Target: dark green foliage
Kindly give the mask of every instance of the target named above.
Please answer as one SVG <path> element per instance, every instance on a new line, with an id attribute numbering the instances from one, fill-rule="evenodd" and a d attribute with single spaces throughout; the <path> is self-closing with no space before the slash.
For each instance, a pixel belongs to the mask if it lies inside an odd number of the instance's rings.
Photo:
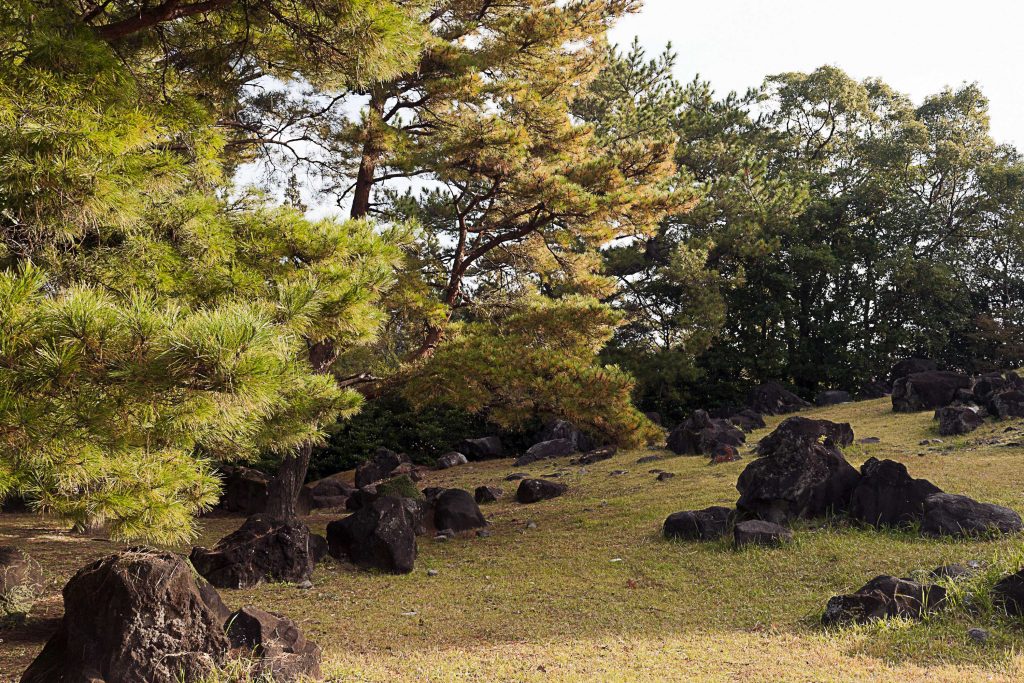
<path id="1" fill-rule="evenodd" d="M 384 496 L 388 496 L 417 499 L 421 499 L 423 496 L 413 480 L 407 475 L 400 475 L 384 482 L 378 485 L 378 493 Z"/>

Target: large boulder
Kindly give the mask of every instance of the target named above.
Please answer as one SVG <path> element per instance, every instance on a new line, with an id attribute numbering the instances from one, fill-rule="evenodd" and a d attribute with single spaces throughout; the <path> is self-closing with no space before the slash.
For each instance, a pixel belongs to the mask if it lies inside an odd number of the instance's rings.
<path id="1" fill-rule="evenodd" d="M 663 525 L 663 533 L 666 538 L 685 540 L 716 540 L 728 535 L 732 513 L 732 509 L 721 506 L 713 506 L 702 510 L 684 511 L 671 514 L 665 521 Z"/>
<path id="2" fill-rule="evenodd" d="M 793 534 L 791 530 L 779 524 L 760 520 L 745 520 L 737 523 L 734 527 L 734 544 L 737 548 L 749 545 L 755 545 L 767 547 L 777 547 L 792 540 Z"/>
<path id="3" fill-rule="evenodd" d="M 576 452 L 576 448 L 570 439 L 562 438 L 546 441 L 535 444 L 528 449 L 525 454 L 514 461 L 514 466 L 519 467 L 525 466 L 541 460 L 551 459 L 570 455 Z"/>
<path id="4" fill-rule="evenodd" d="M 927 410 L 933 410 L 950 405 L 957 399 L 961 392 L 972 389 L 972 379 L 968 375 L 945 371 L 932 371 L 913 374 L 895 381 L 891 398 L 894 412 L 917 412 Z"/>
<path id="5" fill-rule="evenodd" d="M 44 576 L 40 564 L 16 546 L 0 546 L 0 622 L 12 618 L 22 618 L 27 615 L 43 589 Z"/>
<path id="6" fill-rule="evenodd" d="M 341 508 L 345 507 L 348 499 L 356 489 L 352 485 L 341 479 L 339 475 L 333 475 L 305 485 L 310 510 L 336 508 Z"/>
<path id="7" fill-rule="evenodd" d="M 988 373 L 977 378 L 972 391 L 974 402 L 980 405 L 990 407 L 992 399 L 997 395 L 1003 392 L 1024 389 L 1024 378 L 1011 372 L 1006 374 L 998 373 Z"/>
<path id="8" fill-rule="evenodd" d="M 846 460 L 830 438 L 821 443 L 822 430 L 835 430 L 835 423 L 819 424 L 824 421 L 794 421 L 792 417 L 762 441 L 759 450 L 759 457 L 748 465 L 741 474 L 736 485 L 740 495 L 736 510 L 740 518 L 751 518 L 780 523 L 796 518 L 812 518 L 832 512 L 846 511 L 851 495 L 861 476 Z M 846 430 L 838 430 L 844 436 Z"/>
<path id="9" fill-rule="evenodd" d="M 393 476 L 399 468 L 410 463 L 407 457 L 385 448 L 380 448 L 373 457 L 358 466 L 355 472 L 355 485 L 359 488 L 375 484 Z"/>
<path id="10" fill-rule="evenodd" d="M 765 415 L 779 415 L 797 412 L 811 406 L 809 403 L 788 390 L 777 382 L 770 382 L 754 388 L 748 393 L 748 408 Z"/>
<path id="11" fill-rule="evenodd" d="M 822 623 L 826 626 L 838 626 L 855 623 L 862 624 L 881 619 L 897 617 L 912 619 L 919 619 L 945 604 L 946 591 L 942 586 L 924 584 L 883 574 L 871 580 L 855 593 L 837 596 L 830 599 L 822 616 Z"/>
<path id="12" fill-rule="evenodd" d="M 928 497 L 942 491 L 926 479 L 915 479 L 910 476 L 905 465 L 896 461 L 871 458 L 861 466 L 861 476 L 851 496 L 849 513 L 852 518 L 877 527 L 891 527 L 908 526 L 923 520 L 925 501 Z"/>
<path id="13" fill-rule="evenodd" d="M 974 431 L 984 424 L 984 419 L 979 411 L 967 406 L 948 406 L 939 409 L 935 412 L 934 419 L 939 422 L 938 430 L 940 435 L 945 436 L 963 435 Z"/>
<path id="14" fill-rule="evenodd" d="M 842 404 L 852 402 L 852 397 L 848 392 L 840 390 L 827 390 L 818 393 L 815 399 L 815 405 L 822 407 Z"/>
<path id="15" fill-rule="evenodd" d="M 917 358 L 912 357 L 898 362 L 891 368 L 889 375 L 889 385 L 892 386 L 897 380 L 905 378 L 913 374 L 923 373 L 937 371 L 938 367 L 935 361 L 929 359 Z"/>
<path id="16" fill-rule="evenodd" d="M 472 494 L 464 490 L 451 488 L 445 490 L 432 499 L 434 525 L 437 530 L 448 530 L 458 533 L 488 526 Z"/>
<path id="17" fill-rule="evenodd" d="M 461 453 L 453 451 L 440 456 L 437 460 L 436 467 L 439 470 L 448 469 L 462 465 L 467 464 L 468 460 L 466 456 Z"/>
<path id="18" fill-rule="evenodd" d="M 270 477 L 257 470 L 242 466 L 221 466 L 223 485 L 222 495 L 218 507 L 225 511 L 239 513 L 247 515 L 262 513 L 265 509 L 268 497 Z"/>
<path id="19" fill-rule="evenodd" d="M 930 536 L 974 537 L 1000 533 L 1014 533 L 1022 530 L 1022 519 L 1016 512 L 1006 507 L 988 503 L 981 503 L 966 496 L 943 493 L 930 495 L 925 501 L 924 517 L 921 527 L 921 533 Z"/>
<path id="20" fill-rule="evenodd" d="M 555 420 L 548 423 L 540 433 L 537 439 L 537 443 L 541 442 L 562 439 L 566 439 L 572 442 L 574 450 L 582 452 L 592 450 L 595 446 L 593 440 L 584 432 L 579 429 L 573 424 L 565 420 Z"/>
<path id="21" fill-rule="evenodd" d="M 463 454 L 471 461 L 478 461 L 502 458 L 505 457 L 505 450 L 499 437 L 493 436 L 479 438 L 462 440 L 454 449 Z"/>
<path id="22" fill-rule="evenodd" d="M 761 414 L 751 409 L 744 409 L 727 416 L 728 421 L 746 433 L 767 427 L 765 421 Z"/>
<path id="23" fill-rule="evenodd" d="M 689 418 L 674 429 L 669 435 L 667 442 L 667 448 L 677 454 L 696 455 L 712 455 L 719 445 L 729 446 L 736 449 L 746 441 L 743 431 L 727 420 L 711 418 L 705 410 L 697 410 Z"/>
<path id="24" fill-rule="evenodd" d="M 1012 389 L 999 392 L 992 396 L 989 402 L 989 408 L 991 413 L 1000 419 L 1019 418 L 1024 417 L 1024 390 Z"/>
<path id="25" fill-rule="evenodd" d="M 879 381 L 867 381 L 861 385 L 859 389 L 856 393 L 857 400 L 868 400 L 884 398 L 890 394 L 891 383 L 887 384 Z"/>
<path id="26" fill-rule="evenodd" d="M 327 537 L 330 555 L 338 559 L 347 559 L 357 566 L 368 569 L 377 569 L 388 573 L 399 574 L 412 572 L 417 552 L 415 526 L 401 498 L 385 496 L 371 502 L 348 517 L 330 523 L 327 527 Z"/>
<path id="27" fill-rule="evenodd" d="M 233 648 L 244 653 L 253 653 L 257 657 L 252 673 L 253 679 L 277 681 L 281 683 L 302 680 L 318 680 L 321 676 L 320 664 L 321 654 L 319 646 L 305 638 L 291 619 L 256 608 L 247 606 L 233 613 L 228 620 L 227 634 Z"/>
<path id="28" fill-rule="evenodd" d="M 1018 617 L 1024 615 L 1024 568 L 1014 574 L 1005 577 L 995 584 L 993 591 L 994 602 L 1002 607 L 1011 616 Z"/>
<path id="29" fill-rule="evenodd" d="M 521 481 L 516 494 L 516 498 L 519 503 L 530 504 L 557 497 L 563 495 L 568 489 L 567 485 L 542 479 L 525 479 Z"/>
<path id="30" fill-rule="evenodd" d="M 826 445 L 835 448 L 840 448 L 848 446 L 853 443 L 855 437 L 853 429 L 849 423 L 838 423 L 822 419 L 814 419 L 797 416 L 786 419 L 770 434 L 762 439 L 757 446 L 756 451 L 760 456 L 768 455 L 780 449 L 796 443 L 815 443 L 824 440 Z"/>
<path id="31" fill-rule="evenodd" d="M 247 519 L 239 529 L 223 538 L 211 549 L 195 546 L 190 556 L 190 560 L 198 573 L 218 588 L 249 588 L 265 582 L 282 582 L 301 583 L 311 577 L 316 561 L 316 555 L 309 528 L 299 520 L 276 519 L 262 514 Z"/>
<path id="32" fill-rule="evenodd" d="M 22 683 L 135 683 L 172 683 L 201 680 L 226 661 L 230 645 L 223 629 L 227 611 L 213 587 L 200 587 L 188 562 L 177 554 L 133 547 L 102 559 L 79 570 L 63 589 L 64 615 L 58 629 L 22 677 Z"/>

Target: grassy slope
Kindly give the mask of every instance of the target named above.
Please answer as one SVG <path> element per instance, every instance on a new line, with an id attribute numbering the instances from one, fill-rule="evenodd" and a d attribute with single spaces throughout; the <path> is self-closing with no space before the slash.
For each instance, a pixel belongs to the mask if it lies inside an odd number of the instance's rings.
<path id="1" fill-rule="evenodd" d="M 961 609 L 921 624 L 893 623 L 826 634 L 816 620 L 830 595 L 852 590 L 879 573 L 903 574 L 953 561 L 997 559 L 1005 567 L 1017 567 L 1021 538 L 965 543 L 925 540 L 910 534 L 856 530 L 841 522 L 801 525 L 795 543 L 787 548 L 734 551 L 725 544 L 670 543 L 660 539 L 660 524 L 670 512 L 736 502 L 735 480 L 747 461 L 710 467 L 703 458 L 677 457 L 639 466 L 635 460 L 650 453 L 637 450 L 587 468 L 585 474 L 561 461 L 541 463 L 524 470 L 539 475 L 563 468 L 572 491 L 563 498 L 523 507 L 510 500 L 514 485 L 501 481 L 513 469 L 510 461 L 473 464 L 429 475 L 423 484 L 471 488 L 490 483 L 506 488 L 506 501 L 484 507 L 493 527 L 490 538 L 463 538 L 443 543 L 421 538 L 416 572 L 398 577 L 361 573 L 329 561 L 317 568 L 311 592 L 279 584 L 223 593 L 230 606 L 252 603 L 289 615 L 326 650 L 327 671 L 339 680 L 472 680 L 732 681 L 1019 680 L 1024 676 L 1024 628 L 983 608 L 973 616 Z M 880 445 L 851 447 L 846 455 L 857 466 L 871 455 L 905 461 L 913 476 L 926 477 L 946 490 L 1024 510 L 1023 450 L 983 442 L 1019 436 L 1002 433 L 1007 423 L 987 425 L 974 434 L 930 448 L 917 443 L 936 436 L 929 414 L 893 415 L 886 399 L 813 411 L 809 415 L 852 422 L 858 437 L 879 436 Z M 111 549 L 109 543 L 71 538 L 27 516 L 4 516 L 0 544 L 13 537 L 54 571 L 52 596 L 37 610 L 37 629 L 0 635 L 0 672 L 20 670 L 39 647 L 47 616 L 59 615 L 58 588 L 78 565 Z M 239 519 L 209 519 L 202 542 L 208 544 L 239 524 Z M 975 625 L 991 630 L 987 645 L 973 644 L 965 632 Z M 678 475 L 665 483 L 655 482 L 652 467 Z M 331 516 L 311 517 L 310 524 L 320 532 Z"/>

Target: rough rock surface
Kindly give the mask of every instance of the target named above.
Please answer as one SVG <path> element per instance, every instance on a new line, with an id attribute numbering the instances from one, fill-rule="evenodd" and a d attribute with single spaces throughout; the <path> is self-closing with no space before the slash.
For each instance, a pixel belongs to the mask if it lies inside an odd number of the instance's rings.
<path id="1" fill-rule="evenodd" d="M 748 407 L 753 410 L 764 415 L 779 415 L 797 412 L 806 408 L 810 407 L 810 403 L 802 399 L 788 390 L 780 384 L 775 382 L 769 382 L 751 390 L 748 395 Z"/>
<path id="2" fill-rule="evenodd" d="M 224 511 L 235 512 L 247 515 L 260 513 L 264 511 L 268 497 L 269 476 L 257 470 L 241 466 L 222 466 L 220 470 L 223 477 L 223 491 L 218 507 Z"/>
<path id="3" fill-rule="evenodd" d="M 734 528 L 734 542 L 736 547 L 742 547 L 748 545 L 757 545 L 769 547 L 775 547 L 792 540 L 793 534 L 791 530 L 778 524 L 760 520 L 749 520 L 738 522 Z"/>
<path id="4" fill-rule="evenodd" d="M 379 448 L 374 457 L 358 466 L 355 472 L 355 485 L 359 488 L 375 484 L 394 475 L 401 466 L 409 463 L 409 459 L 405 456 L 385 448 Z"/>
<path id="5" fill-rule="evenodd" d="M 440 456 L 437 460 L 436 467 L 439 470 L 450 469 L 450 468 L 462 465 L 467 464 L 468 460 L 466 456 L 460 453 L 453 451 Z"/>
<path id="6" fill-rule="evenodd" d="M 474 496 L 475 501 L 479 504 L 491 503 L 497 501 L 503 496 L 504 492 L 501 488 L 489 486 L 480 486 L 475 489 Z"/>
<path id="7" fill-rule="evenodd" d="M 578 457 L 570 460 L 570 465 L 584 466 L 593 464 L 597 462 L 610 459 L 616 455 L 618 448 L 612 444 L 611 446 L 606 446 L 589 451 Z"/>
<path id="8" fill-rule="evenodd" d="M 1024 615 L 1024 569 L 1017 572 L 1002 579 L 993 587 L 993 596 L 997 604 L 1001 605 L 1010 616 L 1019 616 Z"/>
<path id="9" fill-rule="evenodd" d="M 571 440 L 562 438 L 552 440 L 544 441 L 535 444 L 528 449 L 525 454 L 521 456 L 514 461 L 514 466 L 521 467 L 543 460 L 567 456 L 576 452 L 576 448 Z"/>
<path id="10" fill-rule="evenodd" d="M 973 408 L 965 406 L 948 406 L 938 409 L 935 413 L 934 419 L 939 422 L 938 430 L 940 435 L 945 436 L 963 435 L 974 431 L 984 424 L 984 417 Z"/>
<path id="11" fill-rule="evenodd" d="M 595 445 L 592 439 L 585 433 L 579 429 L 573 424 L 565 420 L 555 420 L 548 423 L 538 436 L 537 442 L 550 441 L 560 439 L 568 439 L 572 444 L 574 451 L 585 452 L 593 449 Z"/>
<path id="12" fill-rule="evenodd" d="M 695 455 L 712 455 L 717 446 L 723 445 L 738 448 L 746 441 L 743 431 L 727 420 L 711 418 L 707 411 L 697 410 L 689 418 L 674 429 L 668 436 L 667 448 L 676 454 Z"/>
<path id="13" fill-rule="evenodd" d="M 310 510 L 345 507 L 347 500 L 355 490 L 353 486 L 342 479 L 337 475 L 333 475 L 305 485 L 308 494 Z"/>
<path id="14" fill-rule="evenodd" d="M 256 515 L 247 519 L 240 528 L 222 539 L 211 549 L 195 546 L 189 558 L 197 572 L 217 588 L 249 588 L 267 581 L 301 583 L 311 577 L 316 561 L 315 543 L 307 526 L 302 521 L 277 519 L 263 515 Z"/>
<path id="15" fill-rule="evenodd" d="M 819 393 L 815 398 L 815 405 L 820 407 L 836 405 L 852 402 L 852 397 L 848 392 L 839 390 L 827 390 Z"/>
<path id="16" fill-rule="evenodd" d="M 347 559 L 357 566 L 397 574 L 412 572 L 417 552 L 415 526 L 401 498 L 386 496 L 373 501 L 348 517 L 329 523 L 327 527 L 327 536 L 330 556 L 340 559 Z"/>
<path id="17" fill-rule="evenodd" d="M 897 362 L 891 369 L 889 375 L 889 382 L 890 386 L 900 379 L 907 377 L 912 374 L 937 371 L 938 367 L 937 363 L 931 359 L 913 358 L 909 358 Z"/>
<path id="18" fill-rule="evenodd" d="M 994 504 L 978 502 L 966 496 L 943 493 L 930 495 L 925 501 L 925 513 L 921 528 L 921 534 L 932 536 L 945 536 L 964 537 L 1000 533 L 1014 533 L 1022 530 L 1022 519 L 1016 512 L 1008 508 Z"/>
<path id="19" fill-rule="evenodd" d="M 972 380 L 969 376 L 955 372 L 934 371 L 913 374 L 895 381 L 891 398 L 894 412 L 916 412 L 941 408 L 952 404 L 958 397 L 960 391 L 969 391 L 972 387 Z"/>
<path id="20" fill-rule="evenodd" d="M 666 538 L 686 540 L 715 540 L 728 535 L 732 510 L 722 506 L 713 506 L 702 510 L 675 512 L 667 518 L 663 525 L 663 533 Z"/>
<path id="21" fill-rule="evenodd" d="M 467 458 L 472 461 L 478 461 L 502 458 L 505 457 L 505 450 L 499 437 L 493 436 L 469 439 L 463 441 L 458 444 L 455 450 L 466 455 Z"/>
<path id="22" fill-rule="evenodd" d="M 434 528 L 441 530 L 448 530 L 458 533 L 488 526 L 472 494 L 465 490 L 452 488 L 445 490 L 432 499 Z"/>
<path id="23" fill-rule="evenodd" d="M 227 611 L 213 587 L 200 588 L 187 561 L 174 553 L 135 548 L 101 559 L 79 570 L 63 589 L 65 611 L 57 632 L 22 677 L 22 683 L 96 682 L 123 683 L 142 681 L 149 683 L 177 683 L 182 680 L 199 680 L 225 661 L 229 650 L 229 641 L 222 629 Z"/>
<path id="24" fill-rule="evenodd" d="M 253 607 L 246 606 L 229 616 L 227 634 L 233 648 L 243 653 L 254 653 L 257 657 L 253 673 L 256 678 L 265 677 L 280 683 L 302 680 L 318 680 L 321 675 L 320 665 L 321 655 L 319 646 L 305 638 L 291 619 Z"/>
<path id="25" fill-rule="evenodd" d="M 815 443 L 825 439 L 825 445 L 832 447 L 846 447 L 854 442 L 854 433 L 850 423 L 837 423 L 827 420 L 794 416 L 786 419 L 770 434 L 761 440 L 756 448 L 758 455 L 765 455 L 770 454 L 779 449 L 782 444 L 800 442 Z"/>
<path id="26" fill-rule="evenodd" d="M 761 414 L 751 409 L 744 409 L 729 415 L 726 419 L 746 433 L 767 427 L 765 421 Z"/>
<path id="27" fill-rule="evenodd" d="M 563 495 L 568 489 L 567 485 L 540 479 L 525 479 L 521 481 L 516 494 L 516 498 L 518 502 L 526 504 L 534 503 Z"/>
<path id="28" fill-rule="evenodd" d="M 861 468 L 861 477 L 852 494 L 849 511 L 851 517 L 877 527 L 890 527 L 907 526 L 923 520 L 925 502 L 928 497 L 942 491 L 928 480 L 911 478 L 904 464 L 895 461 L 870 458 Z"/>
<path id="29" fill-rule="evenodd" d="M 946 598 L 946 590 L 939 585 L 930 585 L 886 575 L 882 575 L 873 579 L 854 593 L 830 598 L 822 617 L 822 623 L 826 626 L 835 626 L 853 623 L 863 624 L 875 620 L 894 617 L 918 619 L 942 606 Z"/>

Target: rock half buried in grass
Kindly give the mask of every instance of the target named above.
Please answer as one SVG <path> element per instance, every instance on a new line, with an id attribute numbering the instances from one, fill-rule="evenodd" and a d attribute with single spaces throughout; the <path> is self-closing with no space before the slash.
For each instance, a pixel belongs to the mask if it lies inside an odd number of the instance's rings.
<path id="1" fill-rule="evenodd" d="M 317 552 L 308 527 L 299 520 L 282 520 L 263 515 L 256 515 L 247 519 L 239 529 L 218 541 L 213 549 L 195 547 L 189 557 L 197 572 L 218 588 L 248 588 L 267 581 L 278 581 L 301 583 L 311 577 L 316 561 Z"/>
<path id="2" fill-rule="evenodd" d="M 942 607 L 946 598 L 946 590 L 940 586 L 932 584 L 922 584 L 909 580 L 883 575 L 873 579 L 853 594 L 836 596 L 830 599 L 822 616 L 822 623 L 826 626 L 836 626 L 855 623 L 861 624 L 880 619 L 896 617 L 919 619 L 928 613 Z"/>
<path id="3" fill-rule="evenodd" d="M 931 371 L 913 374 L 895 381 L 891 399 L 894 412 L 914 412 L 937 409 L 952 404 L 961 390 L 970 390 L 972 386 L 972 378 L 961 373 L 942 371 Z"/>
<path id="4" fill-rule="evenodd" d="M 514 461 L 514 466 L 519 467 L 525 466 L 539 461 L 544 460 L 567 456 L 576 452 L 576 448 L 572 440 L 565 438 L 559 438 L 537 443 L 530 447 L 523 456 L 521 456 Z"/>
<path id="5" fill-rule="evenodd" d="M 570 460 L 570 465 L 583 466 L 590 465 L 600 461 L 611 459 L 617 452 L 617 447 L 613 445 L 606 446 L 589 451 L 578 457 Z"/>
<path id="6" fill-rule="evenodd" d="M 665 521 L 663 527 L 663 535 L 669 539 L 710 541 L 724 537 L 728 534 L 732 510 L 722 506 L 713 506 L 702 510 L 677 512 L 669 516 Z"/>
<path id="7" fill-rule="evenodd" d="M 569 486 L 556 482 L 539 479 L 526 479 L 521 481 L 516 494 L 517 501 L 521 503 L 528 504 L 558 497 L 567 492 Z"/>
<path id="8" fill-rule="evenodd" d="M 1010 616 L 1019 616 L 1024 615 L 1024 570 L 1019 571 L 1000 580 L 993 588 L 993 597 L 995 602 L 1002 607 Z"/>
<path id="9" fill-rule="evenodd" d="M 749 545 L 756 545 L 768 547 L 776 547 L 792 540 L 793 534 L 791 530 L 781 525 L 760 520 L 748 520 L 737 523 L 734 528 L 734 542 L 736 547 L 741 547 Z"/>
<path id="10" fill-rule="evenodd" d="M 923 520 L 925 500 L 930 496 L 942 491 L 928 480 L 911 478 L 905 465 L 896 461 L 871 458 L 861 468 L 861 477 L 851 496 L 849 511 L 851 517 L 876 527 L 891 527 L 908 526 Z"/>
<path id="11" fill-rule="evenodd" d="M 1002 533 L 1013 533 L 1021 531 L 1023 527 L 1021 517 L 1012 509 L 994 504 L 978 502 L 966 496 L 943 493 L 938 493 L 928 497 L 925 502 L 925 513 L 921 528 L 921 534 L 931 536 L 945 536 L 968 537 Z"/>
<path id="12" fill-rule="evenodd" d="M 291 619 L 253 607 L 245 607 L 229 616 L 227 634 L 232 646 L 243 653 L 250 652 L 258 654 L 259 658 L 255 663 L 253 674 L 256 678 L 264 677 L 279 682 L 317 679 L 321 677 L 320 665 L 321 655 L 319 646 L 305 638 Z"/>
<path id="13" fill-rule="evenodd" d="M 414 523 L 400 499 L 388 496 L 377 499 L 345 519 L 334 521 L 327 525 L 327 536 L 330 556 L 340 559 L 347 559 L 359 567 L 397 574 L 412 572 L 417 552 Z"/>
<path id="14" fill-rule="evenodd" d="M 938 409 L 933 418 L 940 423 L 938 429 L 940 435 L 944 436 L 963 435 L 974 431 L 984 424 L 984 418 L 979 412 L 972 408 L 964 406 L 949 406 Z"/>
<path id="15" fill-rule="evenodd" d="M 501 488 L 489 486 L 480 486 L 475 489 L 474 498 L 478 504 L 482 504 L 496 502 L 503 496 L 504 492 Z"/>
<path id="16" fill-rule="evenodd" d="M 443 470 L 462 465 L 467 464 L 468 460 L 466 456 L 457 452 L 453 451 L 440 456 L 437 460 L 436 469 Z"/>
<path id="17" fill-rule="evenodd" d="M 230 644 L 223 631 L 223 605 L 214 589 L 201 590 L 187 561 L 174 553 L 137 548 L 123 551 L 95 562 L 78 571 L 63 590 L 65 612 L 58 630 L 22 677 L 22 683 L 53 683 L 57 681 L 85 681 L 169 683 L 200 680 L 226 661 Z"/>

